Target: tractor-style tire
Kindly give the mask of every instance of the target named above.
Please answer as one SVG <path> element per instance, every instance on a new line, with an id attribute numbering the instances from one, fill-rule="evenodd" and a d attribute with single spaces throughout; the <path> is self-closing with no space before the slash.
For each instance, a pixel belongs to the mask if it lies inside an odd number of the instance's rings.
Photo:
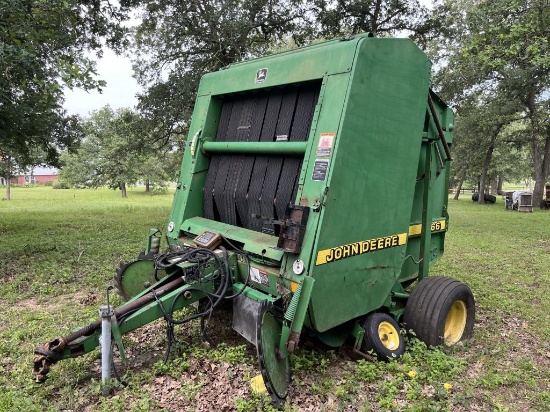
<path id="1" fill-rule="evenodd" d="M 419 282 L 410 295 L 407 302 L 404 315 L 404 322 L 406 330 L 412 330 L 420 340 L 424 341 L 429 346 L 438 346 L 442 344 L 450 346 L 472 337 L 475 317 L 475 303 L 473 295 L 469 287 L 461 282 L 447 277 L 428 277 Z"/>
<path id="2" fill-rule="evenodd" d="M 404 353 L 405 349 L 405 343 L 399 327 L 396 321 L 390 316 L 384 313 L 374 313 L 367 316 L 363 324 L 365 331 L 365 335 L 362 344 L 362 348 L 364 352 L 373 351 L 380 360 L 396 359 Z"/>

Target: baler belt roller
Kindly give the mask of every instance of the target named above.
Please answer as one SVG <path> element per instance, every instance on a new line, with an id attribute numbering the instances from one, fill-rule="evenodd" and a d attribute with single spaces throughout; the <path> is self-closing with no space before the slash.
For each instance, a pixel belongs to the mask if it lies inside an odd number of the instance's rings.
<path id="1" fill-rule="evenodd" d="M 259 154 L 266 155 L 270 154 L 283 155 L 302 155 L 306 152 L 307 142 L 204 142 L 202 148 L 204 152 L 209 153 L 242 154 Z"/>

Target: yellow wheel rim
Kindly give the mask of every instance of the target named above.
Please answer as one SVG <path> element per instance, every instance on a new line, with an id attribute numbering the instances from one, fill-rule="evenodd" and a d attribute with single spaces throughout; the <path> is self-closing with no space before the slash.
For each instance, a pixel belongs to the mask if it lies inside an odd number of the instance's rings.
<path id="1" fill-rule="evenodd" d="M 379 324 L 378 329 L 378 335 L 381 342 L 387 349 L 392 350 L 396 350 L 399 346 L 400 342 L 400 338 L 399 333 L 395 327 L 389 322 L 384 321 Z"/>
<path id="2" fill-rule="evenodd" d="M 444 338 L 446 345 L 451 346 L 459 342 L 463 335 L 465 329 L 467 318 L 467 310 L 466 305 L 462 300 L 456 300 L 451 307 L 447 315 L 445 323 Z"/>

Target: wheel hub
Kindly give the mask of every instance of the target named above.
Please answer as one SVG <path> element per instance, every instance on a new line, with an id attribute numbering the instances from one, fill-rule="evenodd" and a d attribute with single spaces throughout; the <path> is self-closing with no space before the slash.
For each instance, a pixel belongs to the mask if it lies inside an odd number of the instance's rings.
<path id="1" fill-rule="evenodd" d="M 392 350 L 396 349 L 399 345 L 400 340 L 399 339 L 399 335 L 398 331 L 394 328 L 392 324 L 384 321 L 385 322 L 381 322 L 378 328 L 378 332 L 379 338 L 382 343 L 387 349 Z"/>
<path id="2" fill-rule="evenodd" d="M 458 300 L 453 303 L 447 315 L 445 323 L 445 329 L 444 338 L 446 345 L 450 346 L 458 343 L 461 339 L 465 329 L 467 318 L 467 311 L 466 304 L 462 300 Z"/>

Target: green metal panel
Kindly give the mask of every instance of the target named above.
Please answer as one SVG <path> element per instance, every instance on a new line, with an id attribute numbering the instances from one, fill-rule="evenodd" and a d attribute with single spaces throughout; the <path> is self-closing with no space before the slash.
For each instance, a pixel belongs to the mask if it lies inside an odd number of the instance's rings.
<path id="1" fill-rule="evenodd" d="M 169 243 L 173 243 L 179 236 L 179 228 L 186 217 L 202 216 L 204 207 L 202 193 L 210 160 L 199 151 L 194 151 L 187 147 L 183 158 L 178 185 L 175 194 L 166 235 Z M 221 101 L 214 99 L 209 96 L 199 96 L 195 103 L 192 121 L 187 142 L 187 146 L 197 142 L 203 136 L 211 136 L 215 135 L 218 125 L 221 107 Z"/>
<path id="2" fill-rule="evenodd" d="M 316 280 L 316 287 L 313 292 L 310 311 L 316 331 L 325 331 L 353 318 L 377 309 L 383 305 L 399 274 L 405 253 L 404 241 L 408 232 L 410 215 L 416 182 L 416 173 L 421 144 L 426 101 L 429 85 L 430 63 L 424 54 L 411 42 L 395 39 L 368 38 L 361 43 L 353 70 L 353 78 L 345 102 L 345 111 L 330 169 L 326 205 L 321 211 L 321 220 L 314 249 L 311 271 Z M 317 260 L 322 252 L 353 243 L 398 235 L 401 237 L 374 241 L 367 244 L 371 251 L 324 264 Z M 351 248 L 367 250 L 362 244 Z M 349 253 L 335 249 L 331 253 Z"/>
<path id="3" fill-rule="evenodd" d="M 326 75 L 350 71 L 354 60 L 356 45 L 366 36 L 362 35 L 344 39 L 340 39 L 270 56 L 233 65 L 219 71 L 205 75 L 202 80 L 198 92 L 199 96 L 206 95 L 218 95 L 295 83 L 322 78 Z M 258 70 L 267 69 L 265 80 L 259 82 L 256 77 Z"/>
<path id="4" fill-rule="evenodd" d="M 184 221 L 181 227 L 184 231 L 195 234 L 199 234 L 207 230 L 213 231 L 221 234 L 225 237 L 240 243 L 243 250 L 259 256 L 265 256 L 266 258 L 280 261 L 283 255 L 283 251 L 277 248 L 277 237 L 243 228 L 238 227 L 219 222 L 214 221 L 199 217 L 194 217 Z"/>
<path id="5" fill-rule="evenodd" d="M 171 244 L 181 235 L 178 230 L 185 219 L 190 217 L 203 216 L 203 201 L 202 196 L 209 160 L 201 150 L 201 142 L 213 141 L 216 132 L 220 115 L 222 95 L 248 90 L 264 88 L 285 84 L 320 79 L 330 74 L 345 72 L 350 73 L 357 45 L 366 35 L 348 39 L 336 40 L 308 47 L 234 65 L 220 71 L 207 74 L 202 78 L 194 110 L 180 175 L 167 231 L 167 239 Z M 256 75 L 259 69 L 268 69 L 264 82 L 256 82 Z M 331 98 L 330 104 L 335 105 L 330 110 L 341 106 L 341 98 Z"/>
<path id="6" fill-rule="evenodd" d="M 429 248 L 430 254 L 430 264 L 434 263 L 443 255 L 445 233 L 448 229 L 449 224 L 447 211 L 448 197 L 448 179 L 450 171 L 450 162 L 446 161 L 443 147 L 437 136 L 437 131 L 433 121 L 430 117 L 425 123 L 424 130 L 424 141 L 419 158 L 417 176 L 417 181 L 413 206 L 411 210 L 411 224 L 409 232 L 409 240 L 407 246 L 406 259 L 403 266 L 400 278 L 401 280 L 414 279 L 419 275 L 419 266 L 418 261 L 421 257 L 420 251 L 421 241 L 421 235 L 423 231 L 422 220 L 424 186 L 425 182 L 425 166 L 426 150 L 429 145 L 433 146 L 431 153 L 431 159 L 429 208 L 432 212 L 431 218 L 432 224 L 430 228 L 431 236 Z M 452 146 L 453 112 L 432 91 L 432 97 L 448 144 Z M 440 223 L 444 221 L 444 228 Z"/>

